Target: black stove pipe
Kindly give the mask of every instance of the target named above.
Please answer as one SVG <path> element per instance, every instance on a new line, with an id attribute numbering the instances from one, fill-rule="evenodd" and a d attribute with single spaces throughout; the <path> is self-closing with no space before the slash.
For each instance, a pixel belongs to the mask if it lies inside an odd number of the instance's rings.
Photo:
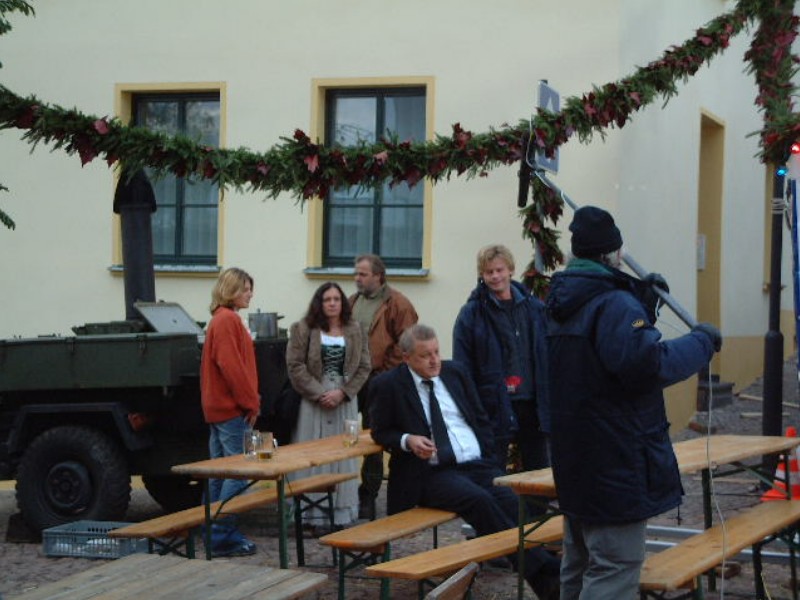
<path id="1" fill-rule="evenodd" d="M 125 170 L 121 174 L 115 192 L 113 210 L 121 217 L 122 249 L 124 272 L 125 306 L 127 320 L 141 320 L 141 316 L 133 305 L 135 301 L 155 302 L 154 266 L 151 215 L 157 208 L 154 191 L 150 182 L 144 171 L 140 169 L 131 176 Z"/>

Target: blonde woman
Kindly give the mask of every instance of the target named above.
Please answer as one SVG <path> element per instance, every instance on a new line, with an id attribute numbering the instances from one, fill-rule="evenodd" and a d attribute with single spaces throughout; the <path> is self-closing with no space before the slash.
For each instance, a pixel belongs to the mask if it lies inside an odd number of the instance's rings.
<path id="1" fill-rule="evenodd" d="M 201 360 L 201 399 L 204 416 L 210 431 L 209 448 L 211 459 L 242 453 L 244 430 L 253 426 L 260 410 L 255 354 L 252 338 L 236 311 L 248 308 L 253 293 L 254 279 L 242 269 L 230 268 L 222 272 L 213 290 L 210 310 L 212 317 L 207 329 Z M 247 540 L 238 529 L 233 517 L 226 517 L 212 527 L 212 556 L 239 556 L 255 554 L 255 544 Z M 240 493 L 247 484 L 244 480 L 227 480 L 211 479 L 210 484 L 210 501 L 227 499 Z"/>

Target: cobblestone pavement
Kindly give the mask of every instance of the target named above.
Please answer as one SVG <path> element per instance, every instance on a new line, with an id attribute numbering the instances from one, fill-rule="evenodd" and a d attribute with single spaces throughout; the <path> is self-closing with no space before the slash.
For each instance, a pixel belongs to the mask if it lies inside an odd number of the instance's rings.
<path id="1" fill-rule="evenodd" d="M 0 593 L 5 599 L 96 565 L 100 560 L 77 558 L 51 558 L 44 556 L 41 543 L 13 543 L 6 541 L 8 517 L 16 512 L 13 484 L 0 486 Z M 711 416 L 699 415 L 694 421 L 716 427 L 716 433 L 761 434 L 761 382 L 757 381 L 737 396 L 727 406 L 713 407 Z M 278 566 L 276 533 L 273 514 L 267 508 L 247 514 L 242 520 L 242 530 L 259 545 L 257 555 L 235 559 L 254 565 Z M 760 494 L 755 478 L 743 475 L 717 479 L 714 485 L 714 500 L 722 517 L 729 517 L 740 508 L 758 503 Z M 697 529 L 703 528 L 700 476 L 684 477 L 685 498 L 681 508 L 651 520 L 652 525 Z M 478 577 L 474 589 L 474 598 L 496 600 L 516 598 L 516 576 L 507 569 L 484 565 Z M 747 599 L 754 597 L 753 572 L 747 559 L 729 565 L 729 570 L 741 572 L 718 583 L 718 591 L 706 593 L 709 600 L 724 598 Z M 332 600 L 337 597 L 336 571 L 329 566 L 331 558 L 329 549 L 320 545 L 312 538 L 305 538 L 307 565 L 306 569 L 329 574 L 329 582 L 318 594 L 319 599 Z M 783 426 L 799 425 L 797 371 L 794 361 L 787 361 L 785 370 Z M 790 599 L 788 564 L 769 563 L 765 568 L 765 582 L 771 600 Z M 143 489 L 136 487 L 133 492 L 131 506 L 125 520 L 136 521 L 160 515 L 160 508 Z M 363 578 L 349 578 L 347 584 L 347 599 L 364 600 L 379 597 L 379 586 L 377 580 Z M 431 548 L 431 533 L 427 532 L 399 541 L 393 545 L 393 555 L 400 556 Z M 461 522 L 457 520 L 440 527 L 440 545 L 462 541 Z M 393 582 L 392 597 L 399 600 L 416 598 L 416 586 L 408 582 Z M 704 435 L 688 427 L 677 435 L 676 441 Z M 290 559 L 294 565 L 294 538 L 289 543 Z M 379 515 L 386 507 L 382 496 L 379 501 Z M 525 599 L 533 599 L 534 595 L 527 589 Z"/>

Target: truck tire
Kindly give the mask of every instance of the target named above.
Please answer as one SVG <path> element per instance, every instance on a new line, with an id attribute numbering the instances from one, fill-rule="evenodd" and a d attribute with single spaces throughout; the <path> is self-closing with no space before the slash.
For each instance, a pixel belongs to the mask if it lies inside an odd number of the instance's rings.
<path id="1" fill-rule="evenodd" d="M 142 480 L 146 489 L 153 499 L 167 512 L 176 512 L 188 508 L 199 506 L 202 501 L 203 486 L 197 481 L 186 476 L 170 475 L 143 475 Z"/>
<path id="2" fill-rule="evenodd" d="M 118 521 L 123 519 L 130 501 L 131 487 L 127 462 L 119 446 L 105 434 L 90 427 L 66 425 L 47 430 L 34 439 L 23 455 L 18 469 L 16 489 L 18 506 L 26 523 L 36 531 L 78 520 Z"/>

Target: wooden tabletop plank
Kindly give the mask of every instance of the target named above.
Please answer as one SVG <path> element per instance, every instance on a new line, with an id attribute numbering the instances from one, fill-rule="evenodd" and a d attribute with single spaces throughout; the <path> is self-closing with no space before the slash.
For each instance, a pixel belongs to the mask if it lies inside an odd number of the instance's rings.
<path id="1" fill-rule="evenodd" d="M 134 554 L 127 557 L 112 561 L 20 595 L 8 595 L 9 600 L 90 600 L 140 600 L 144 599 L 181 600 L 188 598 L 239 600 L 254 598 L 269 598 L 273 600 L 287 600 L 296 598 L 320 587 L 327 579 L 327 575 L 310 572 L 249 565 L 223 559 L 213 561 L 191 560 L 172 555 Z"/>
<path id="2" fill-rule="evenodd" d="M 60 580 L 29 591 L 19 596 L 7 595 L 9 599 L 18 598 L 26 600 L 65 600 L 78 597 L 81 589 L 86 589 L 95 586 L 101 586 L 106 579 L 113 582 L 117 575 L 130 579 L 130 573 L 148 569 L 148 564 L 159 558 L 158 555 L 144 554 L 132 554 L 124 559 L 116 560 L 109 563 L 104 563 Z"/>
<path id="3" fill-rule="evenodd" d="M 800 438 L 792 437 L 772 436 L 734 435 L 711 435 L 678 442 L 673 445 L 681 472 L 685 474 L 695 473 L 707 468 L 710 464 L 712 468 L 724 464 L 730 464 L 767 455 L 785 452 L 800 445 Z"/>
<path id="4" fill-rule="evenodd" d="M 278 478 L 293 472 L 313 467 L 376 453 L 383 449 L 373 441 L 368 430 L 360 433 L 358 444 L 346 448 L 343 443 L 343 436 L 337 435 L 279 447 L 270 460 L 252 460 L 239 455 L 205 460 L 171 467 L 174 473 L 199 478 L 220 478 L 261 480 Z"/>
<path id="5" fill-rule="evenodd" d="M 723 464 L 729 464 L 759 458 L 763 455 L 782 453 L 800 445 L 800 438 L 776 436 L 728 435 L 713 435 L 677 442 L 673 446 L 681 473 L 686 474 L 695 473 L 709 467 L 714 468 Z M 494 484 L 509 487 L 518 494 L 543 496 L 553 498 L 557 496 L 551 468 L 533 470 L 499 477 L 494 480 Z"/>

